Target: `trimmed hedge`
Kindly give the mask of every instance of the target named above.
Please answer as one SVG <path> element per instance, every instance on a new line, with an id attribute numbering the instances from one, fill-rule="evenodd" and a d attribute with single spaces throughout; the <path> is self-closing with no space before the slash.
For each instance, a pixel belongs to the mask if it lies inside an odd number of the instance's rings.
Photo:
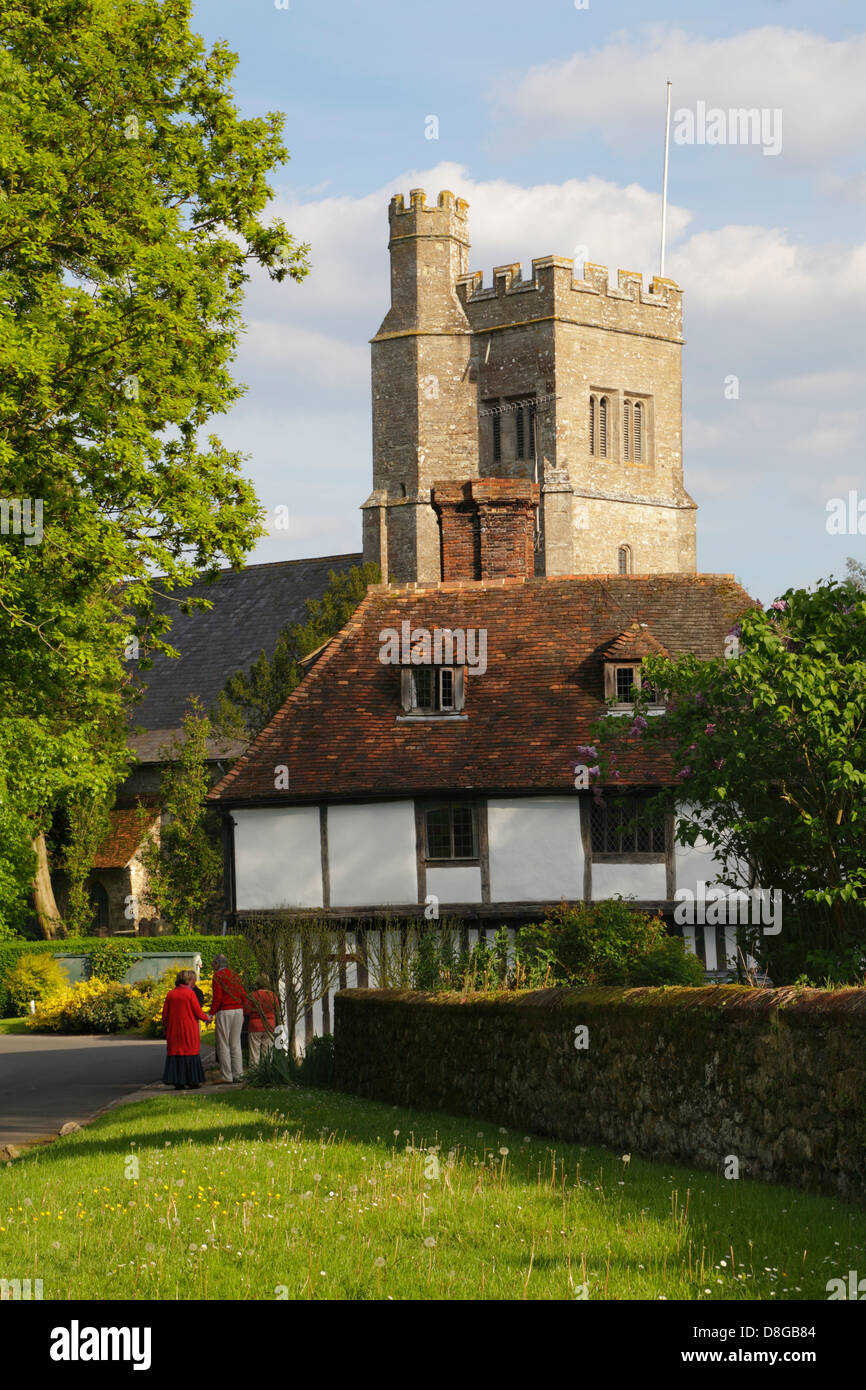
<path id="1" fill-rule="evenodd" d="M 122 937 L 117 939 L 129 944 L 137 955 L 143 956 L 151 952 L 197 952 L 202 956 L 202 973 L 210 973 L 214 956 L 218 954 L 226 955 L 232 967 L 239 971 L 256 968 L 244 938 L 238 935 L 164 935 L 153 937 Z M 41 951 L 63 954 L 89 955 L 91 948 L 112 938 L 68 938 L 56 940 L 20 940 L 0 942 L 0 1017 L 10 1017 L 11 1003 L 5 984 L 6 974 L 22 954 Z"/>

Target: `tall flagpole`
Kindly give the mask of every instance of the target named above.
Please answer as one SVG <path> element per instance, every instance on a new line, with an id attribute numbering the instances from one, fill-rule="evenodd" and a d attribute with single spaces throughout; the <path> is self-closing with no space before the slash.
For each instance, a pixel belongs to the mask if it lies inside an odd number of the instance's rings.
<path id="1" fill-rule="evenodd" d="M 668 182 L 669 144 L 671 97 L 672 82 L 668 79 L 667 88 L 664 160 L 661 233 L 659 267 L 659 277 L 663 279 L 665 268 L 665 256 Z"/>

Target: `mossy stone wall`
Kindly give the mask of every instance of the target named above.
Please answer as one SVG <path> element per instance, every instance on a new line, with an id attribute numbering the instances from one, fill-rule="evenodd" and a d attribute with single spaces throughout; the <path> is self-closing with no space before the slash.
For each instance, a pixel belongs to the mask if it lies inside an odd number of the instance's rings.
<path id="1" fill-rule="evenodd" d="M 739 1177 L 781 1182 L 860 1200 L 866 1199 L 866 989 L 829 991 L 715 986 L 707 988 L 550 990 L 469 997 L 390 990 L 345 990 L 335 996 L 336 1087 L 365 1097 L 484 1118 L 528 1131 L 719 1171 L 733 1171 L 732 1157 L 738 1160 Z"/>

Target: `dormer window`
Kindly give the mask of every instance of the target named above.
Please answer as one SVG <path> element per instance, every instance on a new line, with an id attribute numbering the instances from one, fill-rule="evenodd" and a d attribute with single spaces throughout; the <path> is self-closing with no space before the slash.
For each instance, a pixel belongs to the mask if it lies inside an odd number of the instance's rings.
<path id="1" fill-rule="evenodd" d="M 455 715 L 463 709 L 465 672 L 464 667 L 430 664 L 402 668 L 401 674 L 401 688 L 402 706 L 406 715 L 421 717 L 430 716 Z"/>
<path id="2" fill-rule="evenodd" d="M 605 669 L 605 698 L 619 706 L 629 707 L 633 704 L 632 687 L 638 684 L 640 679 L 640 663 L 626 663 L 607 662 Z"/>
<path id="3" fill-rule="evenodd" d="M 450 667 L 423 666 L 410 670 L 411 692 L 411 708 L 429 712 L 436 711 L 450 711 L 454 709 L 455 669 Z"/>
<path id="4" fill-rule="evenodd" d="M 656 656 L 669 657 L 668 651 L 652 634 L 645 623 L 635 621 L 606 648 L 604 654 L 604 696 L 612 715 L 626 713 L 634 708 L 633 688 L 642 686 L 642 663 L 644 658 Z M 651 701 L 646 713 L 659 714 L 664 713 L 664 704 L 660 690 L 654 688 L 651 694 Z"/>

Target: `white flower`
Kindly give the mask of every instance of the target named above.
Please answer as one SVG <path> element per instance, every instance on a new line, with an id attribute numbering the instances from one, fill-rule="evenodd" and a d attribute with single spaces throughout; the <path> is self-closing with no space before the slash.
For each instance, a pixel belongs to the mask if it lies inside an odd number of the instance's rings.
<path id="1" fill-rule="evenodd" d="M 622 1162 L 626 1164 L 630 1163 L 631 1158 L 631 1154 L 622 1154 Z"/>
<path id="2" fill-rule="evenodd" d="M 424 1243 L 425 1247 L 430 1248 L 434 1248 L 436 1244 L 436 1240 L 434 1236 L 429 1236 L 424 1239 Z"/>
<path id="3" fill-rule="evenodd" d="M 386 1262 L 383 1257 L 379 1256 L 374 1260 L 374 1266 L 378 1268 L 382 1268 L 385 1266 Z"/>
<path id="4" fill-rule="evenodd" d="M 509 1151 L 508 1147 L 502 1146 L 499 1150 L 500 1155 L 504 1156 L 508 1156 Z"/>

